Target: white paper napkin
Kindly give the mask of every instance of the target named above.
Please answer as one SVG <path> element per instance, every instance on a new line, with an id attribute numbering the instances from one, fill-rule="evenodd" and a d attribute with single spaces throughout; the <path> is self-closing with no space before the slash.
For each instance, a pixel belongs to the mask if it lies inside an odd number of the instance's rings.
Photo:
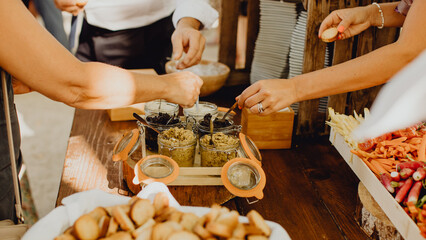
<path id="1" fill-rule="evenodd" d="M 353 133 L 356 138 L 362 140 L 379 136 L 386 133 L 409 127 L 415 124 L 426 120 L 426 51 L 425 51 L 411 63 L 398 73 L 383 87 L 372 106 L 369 118 L 364 121 Z"/>
<path id="2" fill-rule="evenodd" d="M 25 240 L 41 240 L 52 239 L 61 234 L 79 218 L 82 215 L 89 212 L 99 206 L 105 207 L 128 203 L 130 197 L 127 197 L 118 195 L 110 194 L 98 189 L 76 193 L 65 198 L 62 201 L 63 206 L 59 206 L 53 210 L 47 215 L 34 224 L 25 234 L 22 239 Z M 180 206 L 176 200 L 171 194 L 166 185 L 159 183 L 151 183 L 142 189 L 142 190 L 137 196 L 141 198 L 151 199 L 151 203 L 158 192 L 164 192 L 169 198 L 169 206 L 178 207 Z"/>

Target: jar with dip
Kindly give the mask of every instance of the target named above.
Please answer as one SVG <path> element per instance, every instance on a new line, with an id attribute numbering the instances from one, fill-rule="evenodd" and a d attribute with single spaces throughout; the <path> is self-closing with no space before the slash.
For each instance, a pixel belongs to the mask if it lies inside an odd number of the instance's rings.
<path id="1" fill-rule="evenodd" d="M 248 156 L 248 158 L 240 157 L 235 158 L 225 163 L 225 164 L 221 169 L 221 180 L 224 186 L 234 195 L 240 197 L 245 197 L 249 202 L 249 198 L 255 197 L 257 200 L 249 203 L 253 203 L 263 198 L 263 190 L 266 184 L 266 176 L 261 166 L 261 156 L 257 148 L 251 140 L 250 138 L 241 133 L 239 136 L 239 144 L 238 151 L 246 152 L 242 156 Z M 147 184 L 155 181 L 174 184 L 173 183 L 179 176 L 179 169 L 183 170 L 184 169 L 187 173 L 190 168 L 183 168 L 179 166 L 174 159 L 160 155 L 152 155 L 137 162 L 134 169 L 134 175 L 133 184 Z"/>
<path id="2" fill-rule="evenodd" d="M 137 160 L 135 156 L 136 149 L 140 149 L 140 142 L 144 150 L 144 138 L 136 128 L 130 132 L 126 133 L 117 143 L 114 149 L 113 156 L 113 161 L 124 161 L 123 166 L 124 178 L 128 186 L 133 193 L 139 192 L 142 184 L 148 184 L 152 182 L 162 182 L 166 184 L 173 184 L 178 179 L 180 170 L 185 171 L 185 175 L 197 168 L 187 167 L 180 167 L 174 158 L 162 155 L 153 155 L 147 156 L 144 152 L 141 159 Z M 266 184 L 266 177 L 264 172 L 261 167 L 261 156 L 256 146 L 247 135 L 240 133 L 239 137 L 238 156 L 247 156 L 245 157 L 238 157 L 226 162 L 224 166 L 219 169 L 221 182 L 233 195 L 249 199 L 253 197 L 259 199 L 263 199 L 263 190 Z M 195 135 L 191 137 L 195 140 Z M 200 185 L 196 183 L 192 185 Z"/>
<path id="3" fill-rule="evenodd" d="M 221 132 L 211 134 L 206 134 L 200 138 L 200 143 L 201 167 L 221 167 L 227 162 L 232 159 L 236 158 L 238 154 L 238 148 L 240 144 L 238 138 L 232 135 L 228 135 Z"/>
<path id="4" fill-rule="evenodd" d="M 156 114 L 146 115 L 145 119 L 147 123 L 154 127 L 156 129 L 161 132 L 174 127 L 182 127 L 186 124 L 181 121 L 179 117 L 173 117 L 173 114 L 172 116 L 167 113 L 158 113 Z M 145 136 L 146 146 L 148 150 L 154 152 L 158 152 L 158 133 L 152 129 L 150 128 L 145 128 L 146 132 Z M 137 124 L 138 123 L 139 128 L 143 128 L 143 126 L 138 120 Z"/>
<path id="5" fill-rule="evenodd" d="M 206 114 L 210 114 L 215 118 L 217 117 L 218 113 L 218 109 L 217 105 L 214 104 L 209 102 L 200 101 L 199 103 L 190 108 L 184 108 L 183 111 L 184 115 L 188 117 L 193 117 L 197 122 L 202 120 Z"/>
<path id="6" fill-rule="evenodd" d="M 217 118 L 213 120 L 213 133 L 216 133 L 221 132 L 227 135 L 231 135 L 238 136 L 238 135 L 241 131 L 242 127 L 241 125 L 234 125 L 234 121 L 230 119 L 226 119 L 222 120 Z M 198 121 L 196 125 L 197 132 L 200 139 L 206 134 L 210 134 L 210 121 L 212 116 L 210 114 L 206 114 L 201 121 Z"/>
<path id="7" fill-rule="evenodd" d="M 175 127 L 164 131 L 158 136 L 158 153 L 172 158 L 181 167 L 191 167 L 194 165 L 196 144 L 197 144 L 197 139 L 193 131 L 187 129 Z"/>

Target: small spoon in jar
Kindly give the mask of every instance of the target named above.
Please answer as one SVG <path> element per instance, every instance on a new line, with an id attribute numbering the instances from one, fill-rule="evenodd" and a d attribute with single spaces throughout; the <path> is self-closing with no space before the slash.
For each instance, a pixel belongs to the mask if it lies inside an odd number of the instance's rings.
<path id="1" fill-rule="evenodd" d="M 144 125 L 150 128 L 159 134 L 160 134 L 160 131 L 158 130 L 148 123 L 147 123 L 145 119 L 144 119 L 136 113 L 133 113 L 133 116 L 140 122 Z"/>
<path id="2" fill-rule="evenodd" d="M 213 139 L 213 133 L 214 127 L 213 120 L 211 117 L 210 122 L 210 138 L 211 136 L 210 140 L 209 145 L 213 145 L 213 146 L 215 145 Z"/>
<path id="3" fill-rule="evenodd" d="M 174 113 L 174 114 L 166 123 L 167 126 L 171 121 L 172 123 L 172 119 L 173 121 L 176 115 L 176 113 Z"/>

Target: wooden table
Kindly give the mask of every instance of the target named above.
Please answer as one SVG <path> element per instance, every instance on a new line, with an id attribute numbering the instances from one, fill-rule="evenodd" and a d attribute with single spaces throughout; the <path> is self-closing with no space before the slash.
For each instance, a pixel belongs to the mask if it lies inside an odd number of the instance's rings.
<path id="1" fill-rule="evenodd" d="M 357 200 L 357 188 L 359 180 L 334 148 L 328 141 L 326 137 L 296 143 L 291 150 L 262 150 L 263 162 L 263 168 L 266 174 L 267 183 L 264 192 L 264 199 L 254 204 L 248 204 L 245 198 L 235 198 L 225 203 L 227 207 L 239 211 L 241 215 L 247 214 L 249 210 L 255 209 L 267 219 L 281 224 L 289 234 L 292 239 L 369 239 L 357 224 L 354 217 Z M 107 192 L 118 194 L 129 194 L 119 176 L 118 166 L 111 161 L 113 147 L 120 136 L 126 131 L 136 127 L 135 122 L 110 122 L 106 111 L 76 110 L 67 150 L 62 177 L 57 200 L 58 206 L 63 198 L 73 193 L 95 188 L 99 188 Z M 210 204 L 211 199 L 220 187 L 188 186 L 184 187 L 170 187 L 171 192 L 180 204 L 204 206 Z M 229 106 L 233 104 L 233 99 L 245 87 L 224 88 L 215 94 L 201 100 L 214 102 L 221 106 Z"/>

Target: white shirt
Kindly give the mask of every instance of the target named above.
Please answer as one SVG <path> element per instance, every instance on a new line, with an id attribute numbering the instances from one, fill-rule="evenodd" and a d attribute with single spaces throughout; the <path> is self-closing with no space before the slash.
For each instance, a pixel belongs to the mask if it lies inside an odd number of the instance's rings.
<path id="1" fill-rule="evenodd" d="M 191 17 L 200 21 L 205 28 L 211 27 L 218 17 L 217 11 L 210 6 L 206 0 L 89 0 L 85 8 L 85 14 L 87 22 L 92 25 L 113 31 L 127 29 L 136 28 L 146 26 L 170 15 L 174 11 L 172 19 L 175 27 L 178 21 L 184 17 Z"/>

